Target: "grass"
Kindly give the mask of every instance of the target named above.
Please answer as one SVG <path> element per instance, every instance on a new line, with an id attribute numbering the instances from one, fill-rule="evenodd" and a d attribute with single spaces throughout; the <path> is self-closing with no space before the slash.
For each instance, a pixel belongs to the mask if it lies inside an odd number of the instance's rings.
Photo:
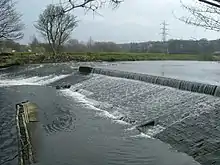
<path id="1" fill-rule="evenodd" d="M 88 61 L 130 61 L 150 60 L 193 60 L 191 61 L 197 60 L 212 60 L 212 58 L 212 56 L 207 56 L 211 58 L 207 58 L 205 59 L 204 56 L 200 55 L 186 54 L 171 54 L 153 53 L 134 53 L 116 52 L 106 52 L 94 53 L 88 52 L 86 53 L 64 53 L 64 55 L 70 56 L 74 57 L 78 59 L 85 59 Z"/>
<path id="2" fill-rule="evenodd" d="M 13 65 L 20 65 L 30 63 L 39 63 L 58 62 L 79 61 L 107 61 L 111 62 L 116 61 L 134 61 L 155 60 L 177 60 L 206 61 L 210 61 L 214 59 L 212 56 L 197 55 L 189 54 L 173 54 L 151 53 L 137 53 L 115 52 L 81 52 L 61 53 L 60 55 L 54 56 L 48 53 L 49 54 L 40 55 L 36 55 L 32 53 L 24 52 L 20 53 L 18 52 L 8 56 L 0 56 L 0 67 L 3 67 Z"/>

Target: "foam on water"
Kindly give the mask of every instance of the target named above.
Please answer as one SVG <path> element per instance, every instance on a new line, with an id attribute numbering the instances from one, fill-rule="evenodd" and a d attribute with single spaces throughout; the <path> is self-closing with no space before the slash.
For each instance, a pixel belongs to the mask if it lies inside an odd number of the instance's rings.
<path id="1" fill-rule="evenodd" d="M 79 68 L 75 66 L 70 66 L 70 68 L 78 70 L 77 69 Z"/>
<path id="2" fill-rule="evenodd" d="M 5 67 L 7 68 L 0 68 L 0 72 L 2 70 L 6 70 L 10 67 Z"/>
<path id="3" fill-rule="evenodd" d="M 153 139 L 152 136 L 146 135 L 148 134 L 141 133 L 140 134 L 131 136 L 129 137 L 136 138 L 144 138 Z"/>
<path id="4" fill-rule="evenodd" d="M 98 114 L 100 116 L 105 118 L 116 119 L 117 119 L 117 116 L 115 116 L 107 111 L 105 111 L 103 110 L 102 112 Z"/>
<path id="5" fill-rule="evenodd" d="M 166 129 L 164 128 L 166 127 L 159 126 L 161 125 L 157 125 L 152 128 L 148 129 L 146 133 L 145 134 L 151 137 L 152 137 L 161 132 Z"/>
<path id="6" fill-rule="evenodd" d="M 129 125 L 131 124 L 124 121 L 120 120 L 115 120 L 115 122 L 123 125 Z"/>
<path id="7" fill-rule="evenodd" d="M 86 96 L 88 96 L 93 94 L 94 93 L 87 90 L 81 89 L 80 89 L 76 92 L 78 92 Z"/>
<path id="8" fill-rule="evenodd" d="M 76 93 L 73 89 L 72 91 L 73 88 L 69 89 L 60 90 L 60 91 L 64 96 L 72 98 L 76 101 L 83 104 L 86 107 L 92 108 L 92 109 L 100 111 L 100 109 L 95 107 L 95 105 L 99 105 L 97 104 L 99 103 L 94 100 L 92 101 L 91 99 L 90 102 L 87 98 L 86 100 L 86 96 L 77 92 Z"/>
<path id="9" fill-rule="evenodd" d="M 148 128 L 145 132 L 141 132 L 141 133 L 133 137 L 140 137 L 144 136 L 145 138 L 145 136 L 149 138 L 149 137 L 153 137 L 159 133 L 166 129 L 166 128 L 160 125 L 155 125 L 157 126 L 154 126 L 150 128 Z M 133 126 L 129 128 L 126 129 L 126 131 L 132 131 L 136 129 L 137 125 Z"/>
<path id="10" fill-rule="evenodd" d="M 71 74 L 66 74 L 68 75 L 61 75 L 57 76 L 53 75 L 49 77 L 48 75 L 48 78 L 37 80 L 39 81 L 35 81 L 37 84 L 42 85 L 46 85 L 51 83 L 65 78 L 71 76 Z"/>
<path id="11" fill-rule="evenodd" d="M 20 77 L 12 79 L 7 78 L 5 77 L 1 77 L 0 82 L 0 87 L 11 86 L 28 85 L 46 85 L 59 80 L 69 76 L 71 75 L 58 75 L 60 76 L 52 75 L 48 75 L 50 76 L 45 76 L 41 77 L 37 76 L 31 77 L 30 78 Z"/>
<path id="12" fill-rule="evenodd" d="M 7 79 L 1 79 L 0 81 L 0 85 L 1 87 L 8 86 L 24 85 L 36 85 L 35 80 L 39 80 L 41 78 L 39 77 L 34 77 L 30 78 L 21 78 L 9 79 L 5 78 Z"/>
<path id="13" fill-rule="evenodd" d="M 136 126 L 132 126 L 132 127 L 126 129 L 125 131 L 132 131 L 136 129 Z"/>
<path id="14" fill-rule="evenodd" d="M 28 66 L 27 70 L 30 70 L 28 71 L 38 69 L 44 67 L 44 65 L 42 64 L 38 66 L 33 67 L 35 66 L 29 66 L 31 67 Z"/>
<path id="15" fill-rule="evenodd" d="M 94 110 L 96 111 L 96 115 L 102 117 L 102 118 L 111 119 L 112 121 L 113 122 L 121 125 L 125 125 L 129 126 L 129 128 L 125 128 L 125 131 L 134 131 L 136 128 L 137 127 L 133 125 L 133 126 L 129 123 L 125 121 L 121 120 L 118 119 L 123 116 L 124 116 L 122 113 L 117 110 L 117 108 L 111 112 L 105 110 L 105 106 L 107 108 L 114 106 L 108 103 L 104 103 L 88 98 L 80 92 L 80 90 L 76 92 L 75 89 L 76 89 L 75 86 L 74 86 L 69 89 L 60 90 L 59 92 L 61 92 L 63 96 L 69 97 L 73 99 L 79 103 L 81 103 L 83 107 Z M 132 137 L 137 138 L 151 138 L 156 134 L 164 130 L 165 128 L 159 125 L 156 126 L 150 129 L 148 129 L 146 133 L 141 133 L 134 136 Z M 77 87 L 81 86 L 82 85 L 76 84 Z M 89 91 L 88 91 L 84 93 L 89 93 Z M 82 90 L 85 91 L 87 90 Z"/>
<path id="16" fill-rule="evenodd" d="M 112 119 L 113 122 L 124 125 L 131 125 L 131 124 L 125 121 L 121 120 L 118 119 L 121 117 L 128 117 L 131 115 L 127 114 L 125 115 L 121 113 L 121 111 L 123 112 L 125 111 L 120 109 L 122 108 L 116 107 L 115 107 L 111 104 L 107 102 L 96 101 L 96 100 L 88 98 L 87 96 L 93 95 L 93 92 L 91 92 L 85 89 L 82 89 L 84 86 L 86 82 L 87 86 L 86 84 L 87 88 L 89 84 L 91 85 L 90 81 L 92 80 L 90 79 L 85 81 L 84 80 L 83 84 L 79 83 L 73 86 L 69 89 L 61 90 L 62 94 L 65 96 L 73 98 L 76 101 L 83 104 L 84 107 L 98 111 L 96 114 L 97 115 L 103 118 L 107 118 Z M 165 128 L 159 125 L 156 126 L 150 129 L 147 129 L 146 135 L 149 139 L 149 137 L 153 136 L 158 133 L 165 129 Z M 99 82 L 103 80 L 103 76 L 93 77 L 92 79 L 97 81 L 98 80 Z M 132 126 L 129 128 L 125 130 L 128 131 L 132 131 L 137 128 L 135 127 L 137 126 Z M 133 80 L 124 80 L 127 81 L 135 81 Z M 106 109 L 109 109 L 110 107 L 110 112 Z M 114 79 L 119 79 L 117 78 L 111 78 Z M 76 91 L 77 88 L 77 93 Z"/>
<path id="17" fill-rule="evenodd" d="M 73 89 L 75 88 L 73 87 L 69 89 L 60 90 L 59 92 L 61 92 L 64 96 L 73 98 L 76 101 L 80 103 L 86 108 L 93 109 L 91 110 L 99 111 L 95 114 L 97 115 L 104 118 L 108 118 L 112 119 L 116 122 L 122 124 L 129 124 L 123 121 L 120 121 L 117 119 L 124 115 L 121 114 L 121 113 L 116 110 L 112 112 L 112 113 L 105 110 L 106 109 L 101 109 L 105 107 L 105 103 L 102 103 L 98 101 L 91 99 L 88 98 L 84 95 L 78 92 L 75 92 Z M 106 102 L 106 107 L 112 106 L 107 103 Z"/>
<path id="18" fill-rule="evenodd" d="M 0 79 L 7 77 L 8 74 L 6 73 L 2 74 L 0 74 Z"/>

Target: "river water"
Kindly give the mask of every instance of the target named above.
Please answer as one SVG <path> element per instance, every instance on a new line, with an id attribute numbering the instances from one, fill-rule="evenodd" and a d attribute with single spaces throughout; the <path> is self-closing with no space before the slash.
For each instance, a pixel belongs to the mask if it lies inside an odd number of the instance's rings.
<path id="1" fill-rule="evenodd" d="M 41 130 L 39 137 L 41 139 L 40 156 L 40 165 L 70 165 L 74 164 L 81 165 L 101 165 L 105 164 L 120 165 L 175 165 L 220 164 L 220 122 L 220 115 L 219 111 L 220 99 L 210 96 L 183 91 L 171 88 L 154 85 L 142 82 L 93 74 L 87 75 L 83 75 L 78 73 L 77 69 L 79 65 L 89 65 L 129 71 L 138 72 L 203 82 L 214 84 L 219 84 L 220 64 L 215 63 L 168 61 L 152 62 L 132 62 L 110 63 L 72 63 L 32 65 L 5 69 L 0 71 L 0 164 L 15 156 L 18 152 L 17 145 L 17 137 L 15 125 L 15 104 L 25 100 L 29 100 L 38 104 L 40 110 Z M 147 129 L 142 133 L 136 130 L 135 126 L 155 119 L 156 123 L 154 127 Z M 62 84 L 71 84 L 71 89 L 56 90 L 55 86 Z M 13 165 L 17 164 L 16 158 L 4 164 Z M 118 120 L 122 117 L 127 117 L 128 121 L 124 121 Z M 128 120 L 136 122 L 130 124 Z"/>

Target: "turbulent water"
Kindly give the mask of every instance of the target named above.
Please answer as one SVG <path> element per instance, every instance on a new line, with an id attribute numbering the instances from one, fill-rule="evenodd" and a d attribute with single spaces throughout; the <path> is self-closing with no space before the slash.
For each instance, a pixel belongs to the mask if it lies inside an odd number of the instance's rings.
<path id="1" fill-rule="evenodd" d="M 202 94 L 198 94 L 143 82 L 94 74 L 88 75 L 79 74 L 77 70 L 79 63 L 67 63 L 65 64 L 54 64 L 34 65 L 5 69 L 0 71 L 0 109 L 1 113 L 0 118 L 0 164 L 15 156 L 18 152 L 17 145 L 17 137 L 15 125 L 15 104 L 25 100 L 29 100 L 38 104 L 40 111 L 40 117 L 42 128 L 40 137 L 42 144 L 40 159 L 40 164 L 45 165 L 67 165 L 72 164 L 85 165 L 89 164 L 100 165 L 106 164 L 123 165 L 127 164 L 136 165 L 169 165 L 220 164 L 220 122 L 219 124 L 220 115 L 219 111 L 220 99 L 215 97 Z M 95 66 L 121 69 L 125 65 L 125 69 L 129 70 L 127 64 L 113 64 L 95 63 L 97 64 L 85 64 Z M 145 123 L 154 120 L 156 125 L 149 128 L 143 128 L 143 134 L 136 130 L 135 126 Z M 71 89 L 56 90 L 55 86 L 62 84 L 71 84 Z M 4 164 L 17 164 L 17 158 Z M 133 63 L 129 68 L 134 68 Z M 122 116 L 126 120 L 120 120 Z"/>

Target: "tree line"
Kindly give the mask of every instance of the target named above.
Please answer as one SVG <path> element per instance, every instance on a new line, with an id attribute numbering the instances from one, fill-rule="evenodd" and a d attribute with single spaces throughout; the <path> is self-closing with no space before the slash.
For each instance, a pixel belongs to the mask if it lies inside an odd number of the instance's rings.
<path id="1" fill-rule="evenodd" d="M 68 41 L 58 48 L 60 52 L 120 52 L 143 53 L 154 53 L 177 54 L 208 54 L 210 55 L 215 53 L 220 54 L 220 40 L 209 40 L 205 39 L 195 40 L 170 40 L 166 42 L 155 41 L 131 43 L 127 43 L 119 44 L 112 42 L 98 42 L 91 39 L 93 38 L 89 38 L 87 42 L 80 41 L 76 39 L 71 39 L 71 37 Z M 28 46 L 20 44 L 12 40 L 5 40 L 0 42 L 0 45 L 5 46 L 5 48 L 10 48 L 18 52 L 26 52 L 30 50 L 35 53 L 53 52 L 51 46 L 47 43 L 40 42 L 34 35 L 31 41 Z"/>
<path id="2" fill-rule="evenodd" d="M 44 39 L 45 43 L 40 43 L 35 37 L 28 47 L 24 45 L 21 45 L 15 42 L 23 37 L 24 24 L 22 23 L 21 16 L 16 10 L 15 3 L 13 0 L 0 0 L 0 43 L 2 48 L 7 47 L 9 44 L 11 48 L 17 51 L 21 51 L 27 49 L 36 52 L 43 52 L 48 51 L 53 52 L 54 55 L 63 51 L 68 52 L 75 51 L 73 52 L 92 51 L 115 52 L 121 51 L 130 52 L 141 52 L 164 53 L 170 54 L 175 53 L 207 54 L 219 51 L 219 40 L 209 41 L 206 39 L 196 40 L 198 41 L 190 40 L 170 40 L 166 42 L 153 42 L 133 43 L 117 44 L 113 42 L 95 42 L 90 38 L 88 42 L 84 43 L 75 39 L 71 39 L 71 34 L 78 25 L 79 22 L 73 12 L 80 7 L 88 11 L 96 12 L 110 2 L 113 8 L 117 7 L 124 0 L 83 0 L 85 1 L 77 0 L 60 0 L 60 3 L 56 4 L 49 4 L 43 12 L 39 16 L 34 26 Z M 180 20 L 188 24 L 199 26 L 209 29 L 219 31 L 220 18 L 218 19 L 220 15 L 220 8 L 213 6 L 207 6 L 200 8 L 190 6 L 182 4 L 183 7 L 191 13 L 192 17 L 181 17 Z"/>

